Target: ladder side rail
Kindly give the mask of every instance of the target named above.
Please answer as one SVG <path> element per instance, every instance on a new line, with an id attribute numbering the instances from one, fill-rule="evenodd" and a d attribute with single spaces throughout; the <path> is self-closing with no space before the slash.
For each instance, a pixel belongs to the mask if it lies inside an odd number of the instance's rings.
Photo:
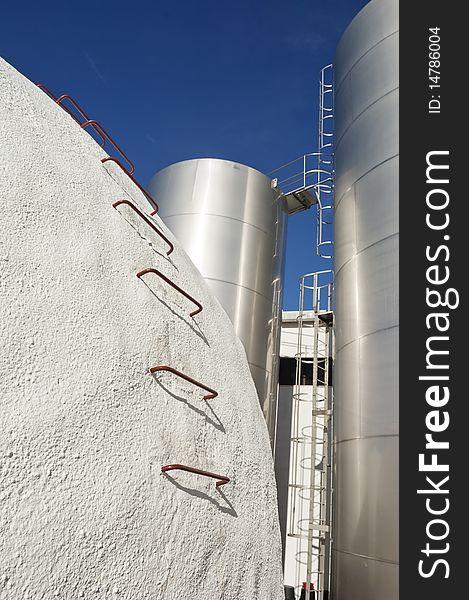
<path id="1" fill-rule="evenodd" d="M 315 506 L 314 501 L 315 468 L 316 454 L 316 439 L 317 435 L 316 426 L 317 415 L 316 417 L 317 403 L 316 393 L 317 391 L 317 376 L 318 356 L 319 318 L 317 314 L 314 316 L 315 322 L 314 344 L 313 355 L 313 369 L 312 392 L 312 433 L 310 457 L 311 461 L 311 482 L 309 509 L 308 540 L 307 555 L 306 589 L 305 600 L 310 600 L 310 586 L 312 582 L 312 570 L 314 523 L 314 510 Z M 317 284 L 317 276 L 315 276 L 315 288 L 313 294 L 313 301 L 315 302 L 317 292 L 316 288 Z"/>
<path id="2" fill-rule="evenodd" d="M 328 499 L 327 486 L 327 478 L 329 466 L 329 445 L 330 441 L 329 432 L 330 415 L 326 414 L 324 419 L 325 423 L 323 434 L 323 450 L 322 463 L 323 467 L 320 474 L 321 486 L 321 503 L 320 507 L 321 515 L 321 522 L 330 527 L 327 503 Z M 323 600 L 324 591 L 328 582 L 329 546 L 329 532 L 325 531 L 323 538 L 323 544 L 324 546 L 320 562 L 318 587 L 320 591 L 321 598 L 317 600 Z M 324 332 L 325 338 L 325 346 L 324 350 L 325 358 L 324 366 L 325 370 L 324 375 L 324 410 L 329 411 L 329 338 L 330 334 L 328 326 Z"/>

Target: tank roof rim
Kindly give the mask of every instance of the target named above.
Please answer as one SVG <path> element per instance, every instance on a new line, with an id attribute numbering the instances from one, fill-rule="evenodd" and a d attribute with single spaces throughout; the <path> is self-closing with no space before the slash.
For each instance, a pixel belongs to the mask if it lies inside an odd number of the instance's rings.
<path id="1" fill-rule="evenodd" d="M 179 165 L 190 162 L 203 161 L 212 161 L 230 163 L 237 166 L 253 171 L 265 177 L 269 182 L 273 180 L 265 173 L 256 168 L 246 164 L 231 159 L 215 157 L 208 157 L 197 157 L 174 162 L 169 164 L 162 168 L 157 170 L 151 177 L 151 179 L 163 171 L 169 168 L 174 166 Z"/>

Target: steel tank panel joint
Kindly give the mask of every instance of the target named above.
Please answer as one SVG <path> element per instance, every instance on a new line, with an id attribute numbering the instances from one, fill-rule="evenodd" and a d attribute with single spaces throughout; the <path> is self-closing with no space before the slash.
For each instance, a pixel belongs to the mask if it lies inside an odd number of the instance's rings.
<path id="1" fill-rule="evenodd" d="M 334 484 L 332 594 L 334 600 L 398 600 L 398 389 L 398 247 L 399 242 L 398 207 L 398 0 L 371 0 L 356 16 L 343 34 L 336 51 L 334 88 L 336 189 L 335 194 L 335 302 L 336 343 L 334 413 L 335 477 Z"/>

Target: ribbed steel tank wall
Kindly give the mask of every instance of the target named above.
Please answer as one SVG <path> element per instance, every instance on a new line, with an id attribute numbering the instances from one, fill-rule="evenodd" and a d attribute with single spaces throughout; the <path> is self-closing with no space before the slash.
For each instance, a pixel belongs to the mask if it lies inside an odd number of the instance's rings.
<path id="1" fill-rule="evenodd" d="M 338 45 L 335 62 L 335 130 L 336 182 L 335 236 L 336 308 L 335 412 L 335 457 L 333 557 L 333 600 L 397 600 L 398 594 L 398 245 L 398 0 L 371 0 L 350 24 Z"/>
<path id="2" fill-rule="evenodd" d="M 230 318 L 245 348 L 252 375 L 256 386 L 272 440 L 274 436 L 276 414 L 277 372 L 277 358 L 279 349 L 283 266 L 287 218 L 285 199 L 279 197 L 279 192 L 272 188 L 270 178 L 253 168 L 227 160 L 205 158 L 185 161 L 174 164 L 158 172 L 150 182 L 149 191 L 158 201 L 160 208 L 159 214 L 178 239 L 211 288 Z"/>

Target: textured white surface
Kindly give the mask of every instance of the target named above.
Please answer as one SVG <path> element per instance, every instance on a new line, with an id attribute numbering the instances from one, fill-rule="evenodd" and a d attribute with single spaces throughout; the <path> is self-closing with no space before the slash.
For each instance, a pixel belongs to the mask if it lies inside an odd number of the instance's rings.
<path id="1" fill-rule="evenodd" d="M 187 599 L 279 600 L 283 597 L 280 543 L 274 477 L 267 432 L 243 350 L 228 318 L 178 244 L 168 260 L 164 243 L 126 207 L 112 208 L 112 201 L 130 197 L 148 213 L 148 203 L 115 164 L 100 164 L 105 152 L 59 107 L 5 62 L 0 61 L 0 162 L 1 166 L 0 313 L 0 599 L 81 599 L 178 600 Z M 147 372 L 155 364 L 168 364 L 215 388 L 220 395 L 209 403 L 202 400 L 203 392 L 167 373 L 156 379 Z M 204 310 L 192 320 L 188 315 L 193 306 L 154 275 L 139 281 L 135 272 L 154 265 L 202 302 Z M 228 475 L 233 481 L 216 491 L 213 480 L 182 472 L 160 474 L 160 465 L 178 462 Z M 172 238 L 158 218 L 157 225 Z"/>

